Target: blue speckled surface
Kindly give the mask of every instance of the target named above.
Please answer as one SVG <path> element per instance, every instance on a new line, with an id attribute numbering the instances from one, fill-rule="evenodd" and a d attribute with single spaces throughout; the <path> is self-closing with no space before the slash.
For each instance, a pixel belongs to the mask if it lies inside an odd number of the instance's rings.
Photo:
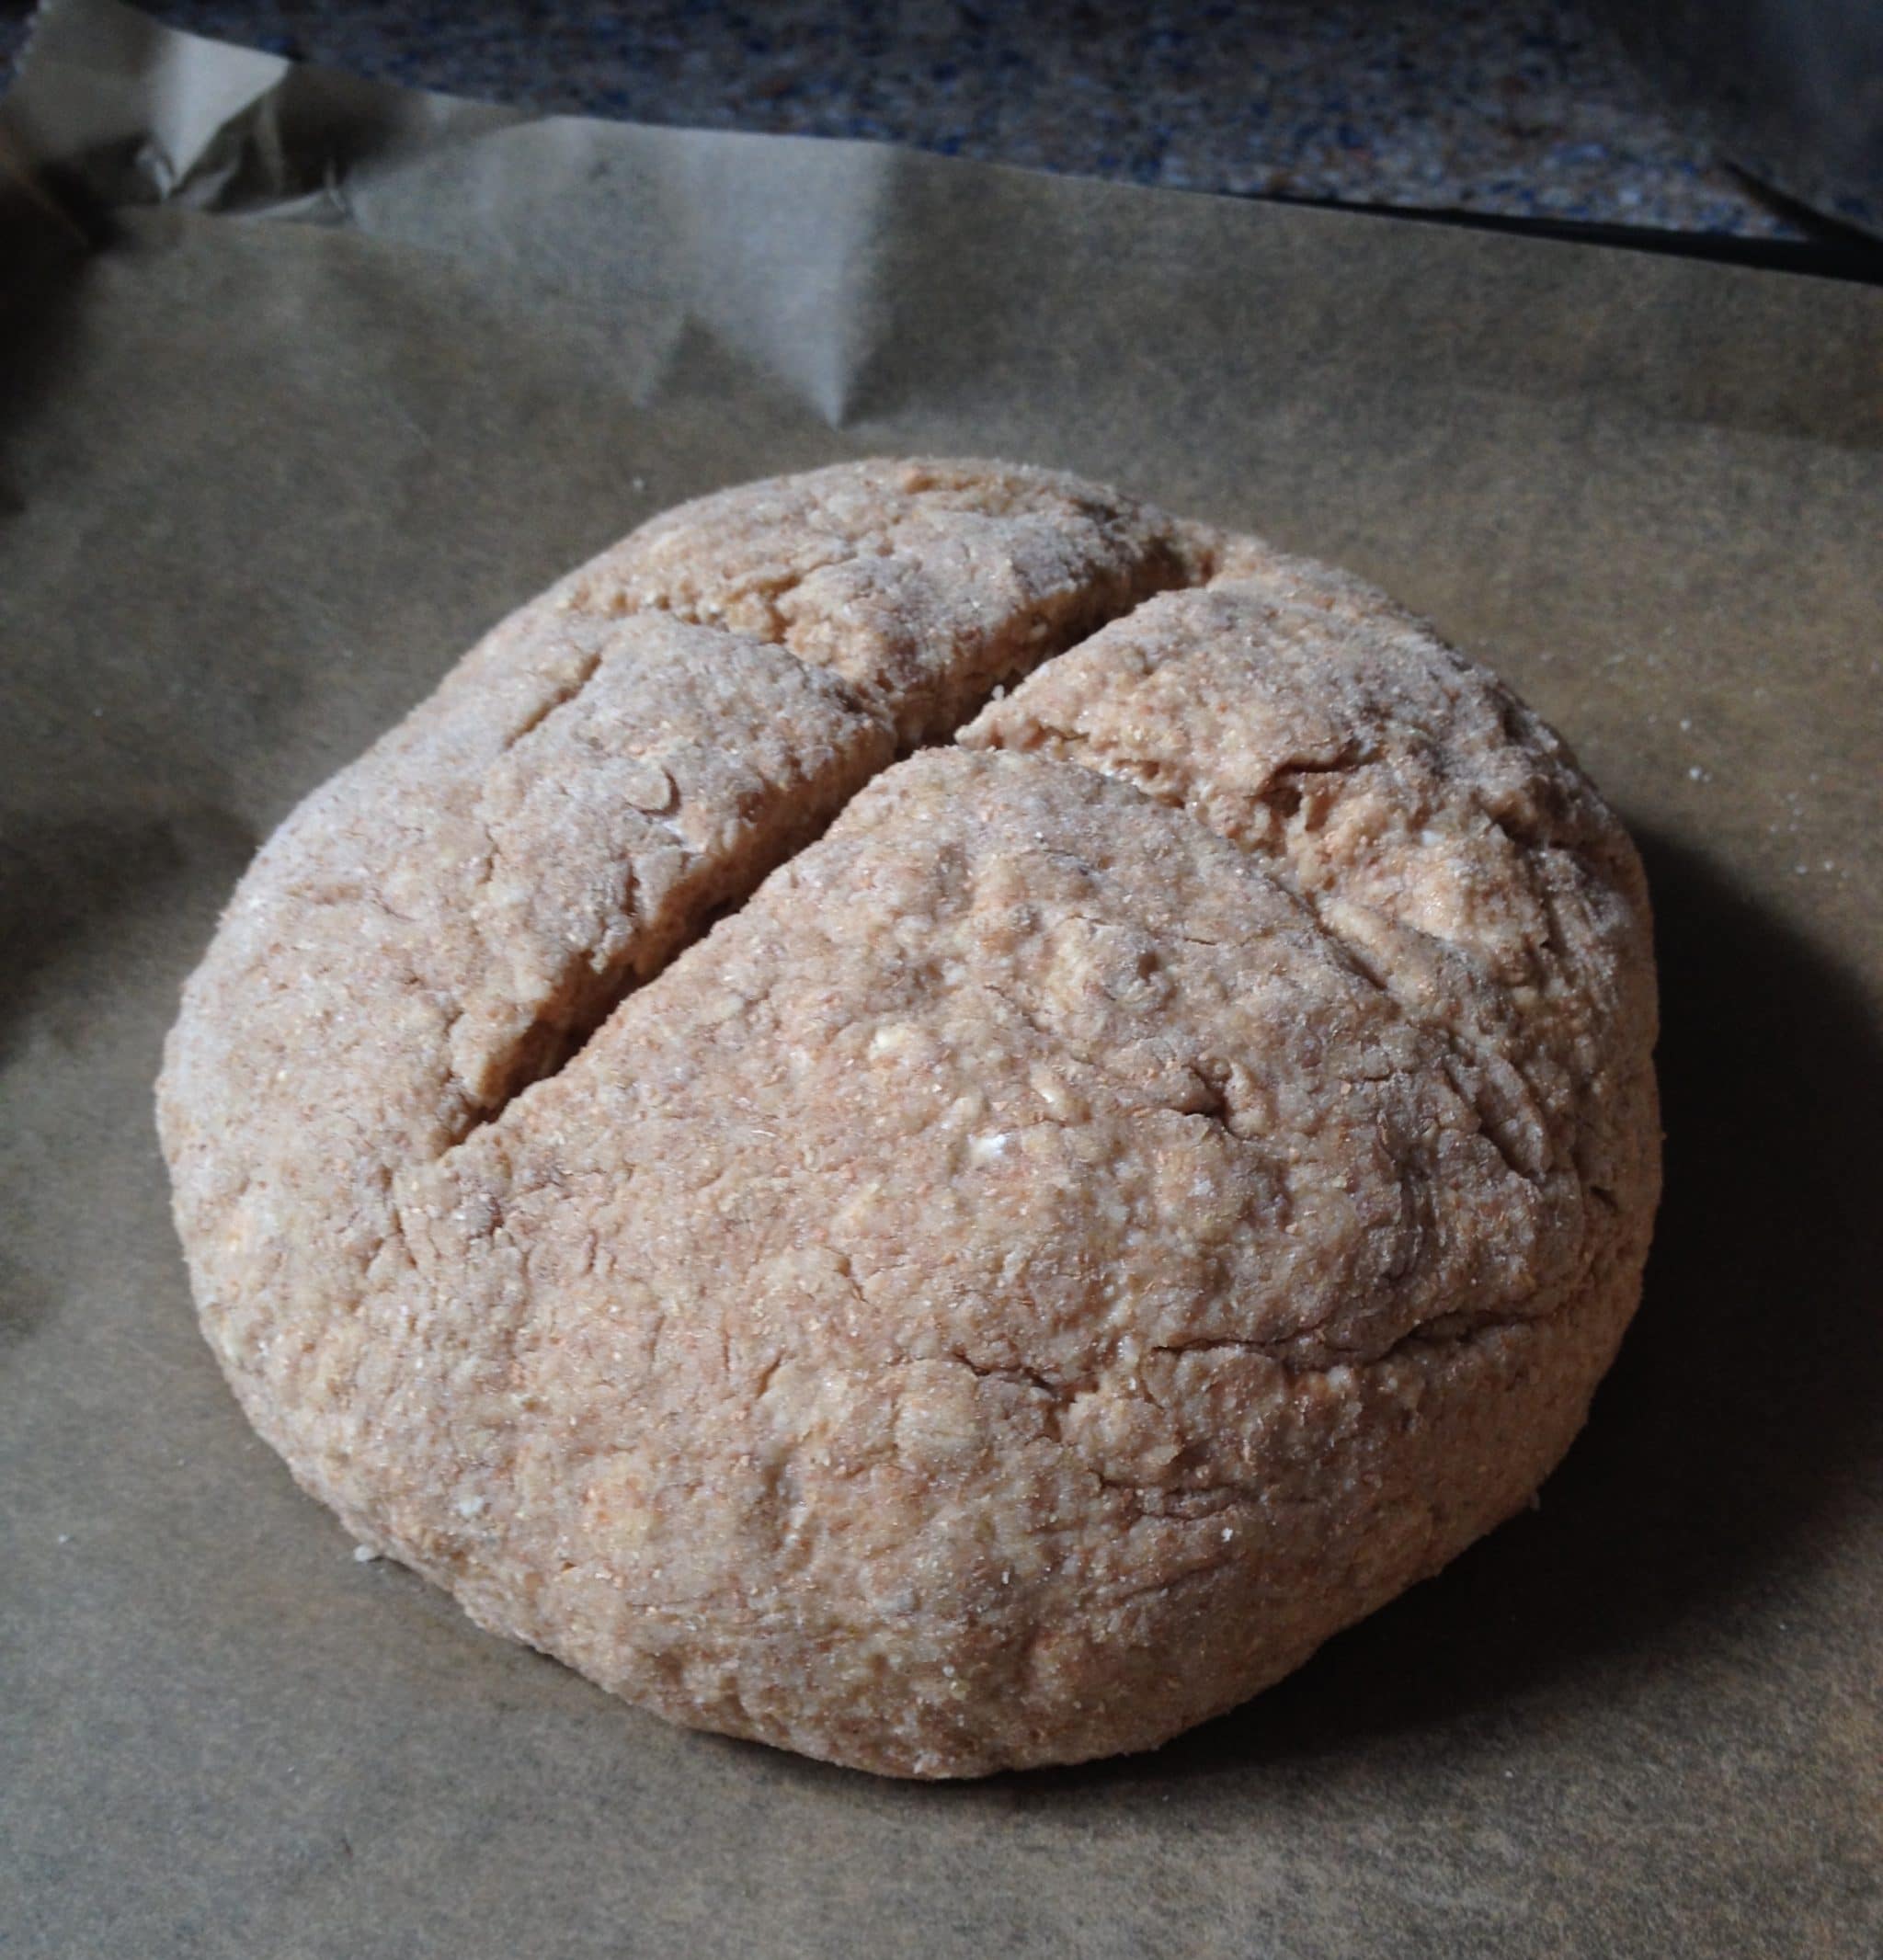
<path id="1" fill-rule="evenodd" d="M 398 0 L 152 0 L 149 10 L 181 27 L 395 81 L 561 110 L 655 121 L 901 141 L 952 154 L 1160 186 L 1656 227 L 1758 239 L 1802 235 L 1667 111 L 1584 8 L 1569 0 L 1414 6 L 1349 0 L 1251 6 L 1197 0 L 1165 6 L 960 5 L 952 0 L 790 0 L 764 6 L 662 0 L 613 10 L 567 0 L 471 0 L 458 6 Z M 0 60 L 24 38 L 27 0 L 0 0 Z"/>

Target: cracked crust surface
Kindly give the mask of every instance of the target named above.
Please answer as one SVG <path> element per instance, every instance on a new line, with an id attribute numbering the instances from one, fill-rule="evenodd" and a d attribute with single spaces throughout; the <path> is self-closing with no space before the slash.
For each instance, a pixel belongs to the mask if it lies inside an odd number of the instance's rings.
<path id="1" fill-rule="evenodd" d="M 994 464 L 878 462 L 746 487 L 659 518 L 496 629 L 405 724 L 291 816 L 243 882 L 171 1036 L 159 1107 L 204 1328 L 257 1428 L 360 1537 L 449 1587 L 474 1614 L 671 1718 L 897 1774 L 961 1775 L 1147 1746 L 1245 1698 L 1521 1506 L 1569 1444 L 1635 1305 L 1659 1180 L 1647 899 L 1632 848 L 1559 742 L 1493 679 L 1364 586 L 1067 478 Z"/>

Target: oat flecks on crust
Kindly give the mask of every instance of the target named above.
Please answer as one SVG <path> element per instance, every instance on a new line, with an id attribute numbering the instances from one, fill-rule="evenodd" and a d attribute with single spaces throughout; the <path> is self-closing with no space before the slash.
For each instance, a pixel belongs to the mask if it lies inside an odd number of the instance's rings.
<path id="1" fill-rule="evenodd" d="M 415 715 L 283 825 L 240 888 L 173 1031 L 159 1100 L 179 1221 L 207 1332 L 253 1420 L 359 1537 L 447 1585 L 474 1614 L 672 1718 L 896 1774 L 961 1775 L 1147 1746 L 1246 1697 L 1519 1507 L 1568 1446 L 1635 1305 L 1659 1179 L 1647 903 L 1633 849 L 1560 744 L 1493 679 L 1363 586 L 1074 480 L 994 464 L 872 462 L 727 492 L 657 519 L 500 626 Z"/>

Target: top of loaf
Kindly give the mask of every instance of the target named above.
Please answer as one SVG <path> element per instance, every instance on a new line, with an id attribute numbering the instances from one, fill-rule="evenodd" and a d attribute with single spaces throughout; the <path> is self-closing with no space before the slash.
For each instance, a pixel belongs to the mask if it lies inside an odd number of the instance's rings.
<path id="1" fill-rule="evenodd" d="M 400 726 L 290 816 L 243 881 L 170 1041 L 161 1106 L 182 1227 L 211 1336 L 258 1425 L 329 1502 L 485 1613 L 650 1699 L 682 1693 L 648 1656 L 645 1625 L 783 1626 L 860 1657 L 905 1597 L 1039 1654 L 1057 1616 L 1222 1564 L 1223 1539 L 1200 1526 L 1245 1500 L 1320 1502 L 1342 1470 L 1284 1440 L 1365 1404 L 1402 1411 L 1480 1331 L 1545 1324 L 1642 1241 L 1652 1201 L 1651 977 L 1644 887 L 1628 840 L 1561 743 L 1491 676 L 1361 583 L 1065 475 L 993 463 L 878 461 L 726 491 L 657 518 L 499 625 Z M 914 1705 L 884 1761 L 951 1762 L 947 1686 Z M 1263 1426 L 1224 1414 L 1311 1393 L 1310 1411 Z"/>

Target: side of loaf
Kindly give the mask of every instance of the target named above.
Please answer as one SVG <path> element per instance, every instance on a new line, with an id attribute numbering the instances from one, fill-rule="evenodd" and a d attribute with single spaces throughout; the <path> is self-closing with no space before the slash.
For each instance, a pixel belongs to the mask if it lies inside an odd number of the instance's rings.
<path id="1" fill-rule="evenodd" d="M 987 462 L 876 462 L 740 487 L 660 517 L 499 625 L 396 730 L 293 813 L 256 859 L 186 995 L 159 1088 L 160 1124 L 203 1328 L 252 1422 L 357 1536 L 450 1589 L 474 1615 L 670 1718 L 894 1774 L 958 1776 L 1147 1747 L 1244 1699 L 1522 1506 L 1569 1444 L 1635 1307 L 1659 1186 L 1647 892 L 1632 846 L 1561 743 L 1490 675 L 1357 581 L 1069 477 Z"/>

